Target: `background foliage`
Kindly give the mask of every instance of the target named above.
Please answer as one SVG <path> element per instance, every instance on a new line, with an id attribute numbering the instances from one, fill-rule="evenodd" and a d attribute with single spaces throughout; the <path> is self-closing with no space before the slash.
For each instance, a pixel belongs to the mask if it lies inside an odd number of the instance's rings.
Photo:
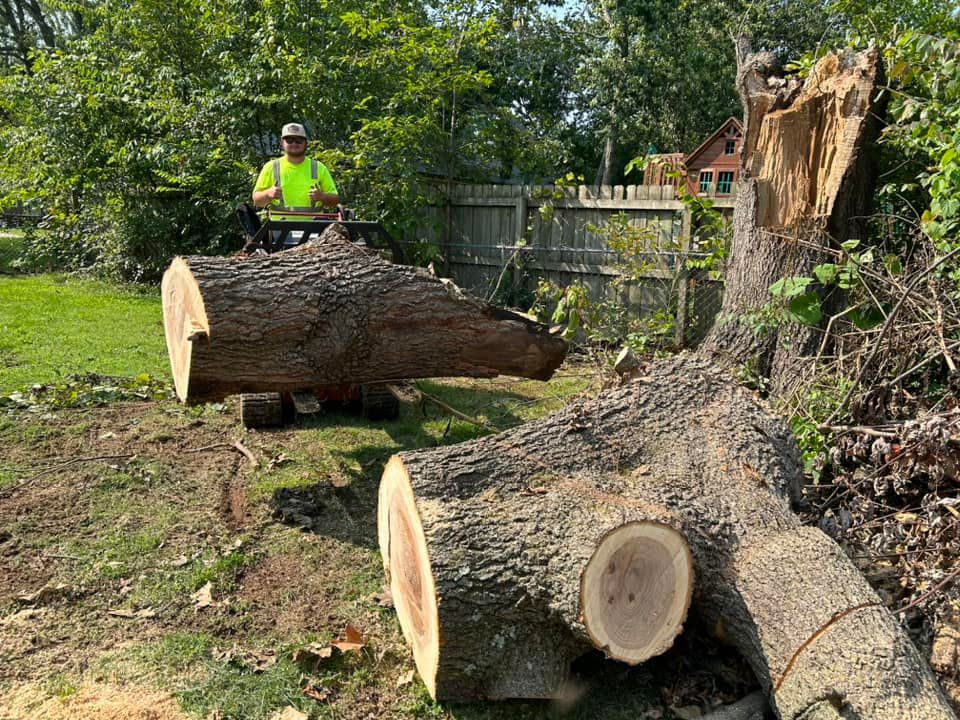
<path id="1" fill-rule="evenodd" d="M 362 215 L 383 217 L 398 236 L 412 241 L 418 207 L 453 180 L 537 182 L 572 173 L 607 182 L 622 182 L 628 159 L 644 152 L 690 150 L 728 116 L 741 114 L 734 88 L 733 36 L 744 31 L 803 71 L 827 47 L 878 44 L 885 49 L 891 98 L 878 203 L 888 221 L 883 256 L 909 253 L 928 238 L 941 250 L 953 248 L 960 211 L 960 144 L 958 122 L 957 12 L 954 3 L 932 0 L 903 4 L 889 0 L 791 0 L 787 2 L 622 0 L 516 1 L 345 0 L 335 6 L 326 0 L 87 0 L 83 2 L 15 0 L 22 13 L 0 16 L 0 208 L 25 202 L 46 212 L 48 232 L 28 236 L 21 263 L 28 267 L 87 268 L 125 279 L 154 280 L 173 254 L 230 252 L 240 243 L 231 208 L 248 197 L 254 173 L 277 149 L 276 128 L 290 119 L 303 120 L 312 132 L 314 152 L 330 165 L 344 196 Z"/>

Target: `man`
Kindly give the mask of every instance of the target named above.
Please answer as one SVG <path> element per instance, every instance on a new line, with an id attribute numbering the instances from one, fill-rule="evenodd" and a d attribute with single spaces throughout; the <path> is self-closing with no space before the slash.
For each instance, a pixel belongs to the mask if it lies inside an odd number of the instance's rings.
<path id="1" fill-rule="evenodd" d="M 336 206 L 339 201 L 337 188 L 328 169 L 320 162 L 306 155 L 308 142 L 305 128 L 296 122 L 284 125 L 281 134 L 281 146 L 283 156 L 266 163 L 261 170 L 255 185 L 252 197 L 254 205 L 259 208 L 269 206 L 278 209 L 311 211 L 323 206 Z"/>

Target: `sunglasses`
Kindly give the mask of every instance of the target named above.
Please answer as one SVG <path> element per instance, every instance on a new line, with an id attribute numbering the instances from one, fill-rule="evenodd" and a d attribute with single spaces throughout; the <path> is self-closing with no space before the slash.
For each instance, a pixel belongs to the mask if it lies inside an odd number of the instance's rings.
<path id="1" fill-rule="evenodd" d="M 287 137 L 282 139 L 289 144 L 303 144 L 307 141 L 303 138 L 297 137 Z"/>

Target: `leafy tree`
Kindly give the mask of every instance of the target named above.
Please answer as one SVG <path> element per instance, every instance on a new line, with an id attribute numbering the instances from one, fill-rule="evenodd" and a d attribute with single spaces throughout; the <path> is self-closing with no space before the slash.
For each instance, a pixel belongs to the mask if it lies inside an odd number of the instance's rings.
<path id="1" fill-rule="evenodd" d="M 42 2 L 38 0 L 0 0 L 0 67 L 13 65 L 29 70 L 32 66 L 32 55 L 36 49 L 49 49 L 59 45 L 67 38 L 79 34 L 82 29 L 81 17 L 77 9 L 82 6 L 78 3 Z"/>
<path id="2" fill-rule="evenodd" d="M 684 0 L 678 3 L 655 0 L 588 0 L 582 33 L 590 39 L 592 58 L 583 62 L 579 76 L 586 117 L 603 151 L 597 161 L 596 183 L 615 183 L 626 160 L 653 147 L 662 152 L 691 150 L 728 117 L 741 114 L 734 87 L 736 65 L 732 38 L 745 33 L 754 37 L 754 46 L 775 50 L 787 60 L 843 33 L 842 16 L 825 12 L 823 0 L 759 3 L 724 0 Z"/>
<path id="3" fill-rule="evenodd" d="M 49 212 L 54 233 L 28 247 L 34 261 L 71 266 L 97 265 L 100 269 L 131 278 L 154 278 L 175 253 L 224 251 L 237 243 L 232 204 L 249 196 L 253 172 L 276 151 L 276 128 L 293 118 L 306 123 L 322 158 L 330 164 L 345 193 L 367 211 L 384 215 L 400 233 L 413 224 L 413 209 L 424 201 L 423 172 L 488 164 L 495 148 L 483 95 L 492 78 L 476 61 L 494 34 L 493 20 L 466 14 L 460 23 L 432 16 L 418 2 L 349 2 L 332 8 L 326 0 L 224 0 L 215 4 L 196 0 L 106 0 L 86 10 L 86 21 L 92 32 L 60 50 L 37 58 L 32 74 L 22 72 L 6 78 L 0 103 L 13 122 L 1 130 L 0 178 L 7 200 L 40 199 Z"/>

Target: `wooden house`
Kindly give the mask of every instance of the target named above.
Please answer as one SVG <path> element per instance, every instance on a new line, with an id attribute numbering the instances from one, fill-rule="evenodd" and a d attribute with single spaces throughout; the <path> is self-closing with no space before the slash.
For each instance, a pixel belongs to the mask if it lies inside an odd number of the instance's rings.
<path id="1" fill-rule="evenodd" d="M 643 185 L 677 185 L 677 177 L 683 173 L 685 154 L 681 153 L 667 153 L 665 154 L 651 154 L 647 156 L 647 161 L 644 168 Z"/>
<path id="2" fill-rule="evenodd" d="M 739 164 L 743 130 L 741 122 L 731 116 L 699 146 L 692 152 L 685 155 L 681 153 L 649 154 L 644 171 L 643 185 L 678 185 L 677 174 L 686 172 L 688 190 L 692 193 L 719 198 L 732 198 L 735 194 L 736 183 L 739 178 Z"/>
<path id="3" fill-rule="evenodd" d="M 739 177 L 740 150 L 743 134 L 743 126 L 737 118 L 730 117 L 697 148 L 684 159 L 689 188 L 696 193 L 713 197 L 732 196 L 735 192 L 735 184 Z"/>

